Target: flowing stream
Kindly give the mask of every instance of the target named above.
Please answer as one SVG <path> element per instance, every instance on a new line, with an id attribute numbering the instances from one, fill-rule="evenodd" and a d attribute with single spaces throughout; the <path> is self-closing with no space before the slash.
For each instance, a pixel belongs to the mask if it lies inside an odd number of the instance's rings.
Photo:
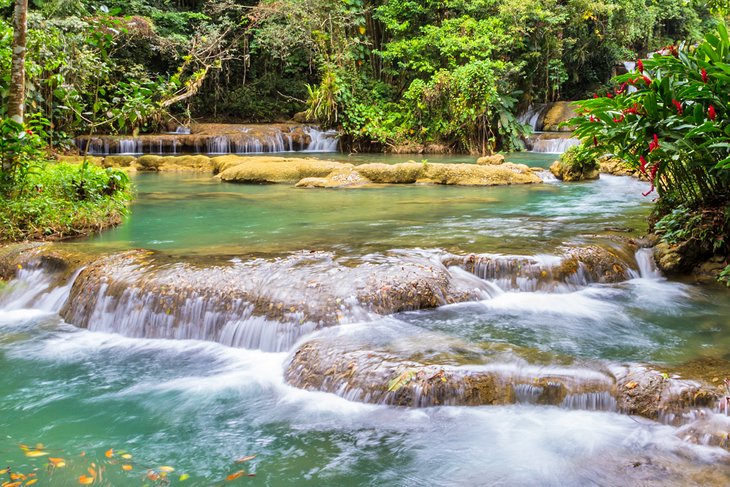
<path id="1" fill-rule="evenodd" d="M 651 201 L 641 196 L 647 185 L 631 178 L 603 176 L 596 182 L 484 188 L 424 186 L 390 186 L 349 190 L 303 190 L 284 185 L 255 186 L 224 184 L 205 176 L 188 174 L 139 174 L 134 177 L 139 195 L 125 224 L 89 240 L 61 244 L 65 250 L 123 257 L 86 275 L 97 264 L 63 273 L 32 266 L 19 269 L 17 278 L 0 288 L 1 459 L 16 472 L 35 472 L 40 485 L 74 485 L 93 468 L 95 485 L 254 485 L 424 485 L 647 486 L 730 485 L 730 455 L 727 450 L 688 440 L 679 427 L 618 413 L 610 396 L 585 395 L 551 406 L 535 404 L 533 387 L 516 388 L 517 404 L 490 406 L 399 407 L 353 401 L 354 395 L 298 389 L 283 378 L 294 349 L 311 339 L 340 344 L 345 350 L 459 356 L 481 364 L 485 344 L 529 351 L 536 360 L 522 371 L 535 373 L 560 366 L 543 357 L 570 357 L 573 369 L 597 361 L 607 367 L 636 362 L 677 366 L 699 359 L 730 360 L 730 306 L 726 290 L 667 280 L 655 270 L 648 250 L 627 250 L 621 242 L 644 234 Z M 426 268 L 449 278 L 443 306 L 407 306 L 366 300 L 368 285 Z M 626 268 L 626 279 L 603 281 L 583 268 L 559 278 L 558 268 L 572 249 L 589 245 L 612 249 Z M 255 314 L 262 302 L 296 303 L 289 314 Z M 553 158 L 537 154 L 521 154 L 518 162 L 547 167 Z M 170 288 L 184 304 L 178 311 L 167 309 L 162 296 Z M 334 316 L 317 307 L 324 295 L 339 301 Z M 65 466 L 49 469 L 47 457 L 32 455 L 36 450 L 64 460 Z M 372 155 L 353 157 L 328 155 L 358 163 L 384 157 Z M 143 253 L 114 254 L 140 248 L 156 252 L 147 259 Z M 508 360 L 490 367 L 522 367 Z M 428 157 L 443 163 L 460 158 Z"/>

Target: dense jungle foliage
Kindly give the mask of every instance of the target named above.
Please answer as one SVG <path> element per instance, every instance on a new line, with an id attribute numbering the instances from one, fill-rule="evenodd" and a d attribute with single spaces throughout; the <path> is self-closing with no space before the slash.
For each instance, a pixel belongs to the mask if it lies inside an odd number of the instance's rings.
<path id="1" fill-rule="evenodd" d="M 47 143 L 64 146 L 72 135 L 83 132 L 128 133 L 165 130 L 193 119 L 244 121 L 284 120 L 303 110 L 301 117 L 339 128 L 354 145 L 379 147 L 411 143 L 437 143 L 459 150 L 482 152 L 519 146 L 524 127 L 516 121 L 515 112 L 529 103 L 580 98 L 604 86 L 624 60 L 633 60 L 663 46 L 696 41 L 726 13 L 723 1 L 711 0 L 421 0 L 250 0 L 30 0 L 27 70 L 28 82 L 27 111 L 50 120 Z M 0 77 L 5 87 L 9 78 L 12 6 L 10 0 L 0 0 Z M 0 88 L 1 106 L 5 107 L 6 90 Z"/>

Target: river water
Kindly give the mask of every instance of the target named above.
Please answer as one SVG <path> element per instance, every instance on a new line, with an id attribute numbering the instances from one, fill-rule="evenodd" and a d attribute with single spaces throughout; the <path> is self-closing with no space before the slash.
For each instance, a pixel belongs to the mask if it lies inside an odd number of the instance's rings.
<path id="1" fill-rule="evenodd" d="M 291 350 L 276 352 L 237 348 L 207 341 L 137 338 L 77 328 L 58 317 L 69 288 L 51 282 L 42 272 L 24 269 L 0 294 L 0 367 L 3 377 L 0 399 L 0 459 L 14 471 L 38 476 L 38 485 L 79 485 L 79 476 L 93 477 L 94 485 L 211 485 L 586 486 L 730 485 L 730 455 L 726 450 L 685 442 L 675 427 L 616 413 L 524 404 L 510 406 L 402 408 L 353 402 L 332 394 L 297 389 L 284 383 L 283 372 Z M 390 186 L 355 190 L 298 190 L 284 185 L 254 186 L 224 184 L 199 175 L 135 175 L 139 195 L 126 224 L 90 240 L 65 245 L 99 253 L 135 248 L 158 250 L 178 260 L 274 258 L 303 250 L 327 252 L 345 262 L 365 262 L 399 254 L 430 259 L 448 254 L 524 255 L 550 261 L 566 247 L 609 242 L 616 236 L 641 236 L 652 201 L 640 195 L 647 186 L 630 178 L 604 176 L 597 182 L 488 188 Z M 319 337 L 336 334 L 387 342 L 392 337 L 405 337 L 438 350 L 442 342 L 457 339 L 469 344 L 495 342 L 605 363 L 642 362 L 674 365 L 701 357 L 730 359 L 730 307 L 725 290 L 669 281 L 657 275 L 642 252 L 632 260 L 633 278 L 622 283 L 563 286 L 551 289 L 504 288 L 479 301 L 384 316 L 314 332 Z M 547 165 L 545 156 L 521 155 L 532 165 Z M 65 467 L 49 468 L 48 457 L 64 459 Z M 235 460 L 252 455 L 257 457 L 237 464 Z"/>

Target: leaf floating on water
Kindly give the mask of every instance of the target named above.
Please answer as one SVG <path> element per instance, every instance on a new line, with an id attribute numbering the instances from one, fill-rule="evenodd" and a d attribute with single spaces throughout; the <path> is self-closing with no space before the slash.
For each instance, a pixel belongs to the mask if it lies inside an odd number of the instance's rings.
<path id="1" fill-rule="evenodd" d="M 30 480 L 27 482 L 26 482 L 25 486 L 29 486 L 34 484 L 38 482 L 38 479 L 36 478 L 31 480 Z"/>
<path id="2" fill-rule="evenodd" d="M 185 473 L 181 475 L 180 474 L 179 481 L 185 481 L 189 479 L 190 477 L 190 475 L 186 473 Z"/>
<path id="3" fill-rule="evenodd" d="M 250 456 L 245 456 L 240 458 L 235 461 L 235 463 L 243 463 L 251 460 L 256 458 L 256 455 L 248 455 Z"/>
<path id="4" fill-rule="evenodd" d="M 162 466 L 157 469 L 158 470 L 162 472 L 169 473 L 174 472 L 174 468 L 169 466 Z"/>
<path id="5" fill-rule="evenodd" d="M 121 455 L 121 458 L 126 459 L 131 459 L 132 457 L 132 455 L 127 453 Z"/>
<path id="6" fill-rule="evenodd" d="M 105 452 L 105 456 L 108 458 L 112 458 L 114 453 L 113 450 L 114 449 L 110 449 Z"/>
<path id="7" fill-rule="evenodd" d="M 18 487 L 23 484 L 20 481 L 18 482 L 11 482 L 13 483 L 6 482 L 2 484 L 2 487 Z"/>
<path id="8" fill-rule="evenodd" d="M 65 467 L 66 465 L 65 461 L 63 458 L 59 458 L 49 457 L 49 463 L 54 467 L 58 468 Z"/>
<path id="9" fill-rule="evenodd" d="M 90 477 L 86 475 L 81 475 L 78 480 L 81 485 L 89 485 L 93 484 L 94 480 L 94 477 Z"/>
<path id="10" fill-rule="evenodd" d="M 160 475 L 156 472 L 153 470 L 149 470 L 146 475 L 146 477 L 150 480 L 155 481 L 159 479 L 160 477 Z"/>
<path id="11" fill-rule="evenodd" d="M 231 481 L 241 477 L 245 475 L 245 471 L 244 470 L 240 470 L 236 472 L 227 476 L 226 479 L 226 481 Z"/>
<path id="12" fill-rule="evenodd" d="M 48 452 L 37 450 L 29 450 L 31 451 L 26 451 L 25 455 L 28 457 L 39 457 L 44 456 L 49 454 Z"/>
<path id="13" fill-rule="evenodd" d="M 131 471 L 133 468 L 133 466 L 128 464 L 123 464 L 121 468 L 125 471 Z"/>

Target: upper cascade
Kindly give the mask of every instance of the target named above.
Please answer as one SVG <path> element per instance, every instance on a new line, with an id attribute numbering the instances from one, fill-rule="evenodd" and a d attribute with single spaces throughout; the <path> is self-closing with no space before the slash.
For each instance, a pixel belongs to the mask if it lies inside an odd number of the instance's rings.
<path id="1" fill-rule="evenodd" d="M 571 128 L 562 124 L 577 115 L 571 102 L 554 102 L 552 103 L 539 103 L 530 105 L 524 112 L 518 115 L 518 120 L 522 123 L 530 126 L 533 133 L 525 139 L 528 150 L 535 152 L 550 153 L 562 153 L 572 146 L 581 143 L 578 139 L 572 137 Z"/>
<path id="2" fill-rule="evenodd" d="M 337 132 L 333 130 L 324 131 L 314 126 L 295 124 L 197 124 L 190 127 L 179 127 L 173 132 L 133 136 L 93 135 L 81 135 L 74 140 L 80 152 L 92 155 L 136 155 L 145 154 L 166 155 L 189 154 L 238 154 L 294 152 L 300 151 L 315 152 L 337 152 L 339 141 Z"/>

